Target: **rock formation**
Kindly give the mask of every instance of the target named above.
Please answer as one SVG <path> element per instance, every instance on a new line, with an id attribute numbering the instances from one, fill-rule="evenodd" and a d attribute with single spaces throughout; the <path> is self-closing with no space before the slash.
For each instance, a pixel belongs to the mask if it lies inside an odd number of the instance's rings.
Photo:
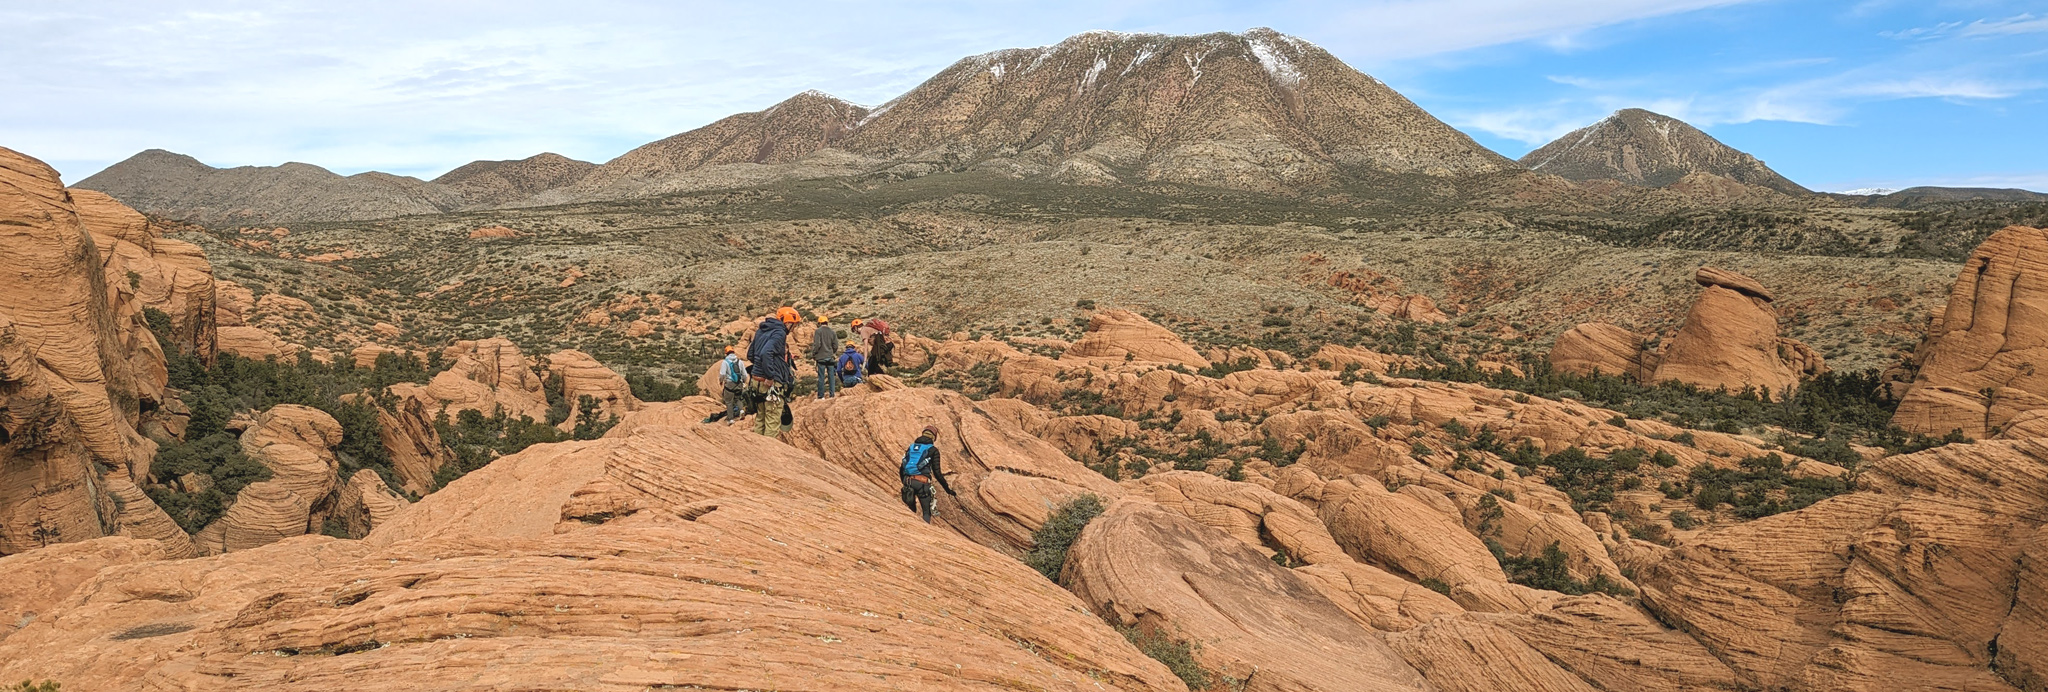
<path id="1" fill-rule="evenodd" d="M 806 453 L 734 429 L 655 429 L 627 438 L 534 447 L 466 476 L 356 542 L 310 536 L 208 559 L 111 566 L 71 592 L 64 606 L 0 642 L 0 678 L 47 677 L 81 689 L 126 689 L 153 685 L 263 689 L 539 687 L 623 692 L 653 687 L 747 689 L 1183 690 L 1167 668 L 1141 654 L 1074 597 L 1007 556 L 916 522 L 868 482 Z"/>
<path id="2" fill-rule="evenodd" d="M 1298 690 L 1420 690 L 1429 688 L 1414 669 L 1303 579 L 1226 534 L 1149 503 L 1118 502 L 1088 526 L 1070 552 L 1062 580 L 1108 622 L 1202 645 L 1197 657 L 1207 667 L 1243 682 L 1245 689 Z"/>
<path id="3" fill-rule="evenodd" d="M 146 477 L 156 444 L 136 431 L 143 404 L 162 400 L 163 354 L 140 318 L 140 307 L 125 277 L 116 288 L 108 286 L 106 260 L 54 170 L 34 159 L 0 147 L 0 397 L 4 397 L 5 443 L 0 448 L 0 555 L 56 543 L 124 533 L 168 541 L 167 552 L 180 555 L 190 549 L 167 516 L 135 486 Z M 96 205 L 93 218 L 111 232 L 143 239 L 131 221 L 107 223 L 119 211 Z"/>
<path id="4" fill-rule="evenodd" d="M 549 404 L 543 388 L 544 382 L 515 344 L 503 337 L 474 341 L 461 341 L 444 349 L 443 355 L 454 362 L 449 369 L 438 374 L 425 386 L 402 383 L 392 386 L 390 392 L 399 397 L 417 399 L 430 414 L 436 415 L 444 411 L 452 418 L 463 410 L 474 410 L 488 417 L 501 410 L 510 418 L 529 417 L 537 421 L 547 420 Z"/>
<path id="5" fill-rule="evenodd" d="M 1061 453 L 1057 448 L 985 412 L 957 393 L 925 389 L 900 389 L 823 400 L 797 408 L 795 425 L 782 439 L 794 446 L 811 452 L 864 478 L 879 492 L 893 498 L 901 486 L 898 470 L 905 450 L 927 424 L 941 430 L 936 441 L 949 482 L 958 495 L 947 496 L 934 521 L 988 547 L 1019 552 L 1032 546 L 1031 535 L 1057 506 L 1085 492 L 1108 499 L 1121 495 L 1117 485 Z"/>
<path id="6" fill-rule="evenodd" d="M 1907 430 L 1933 435 L 1959 430 L 1971 438 L 1988 438 L 2027 411 L 2048 408 L 2048 230 L 2015 226 L 1996 232 L 1971 254 L 1953 287 L 1946 309 L 1915 353 L 1918 374 L 1901 402 L 1893 423 Z"/>
<path id="7" fill-rule="evenodd" d="M 1643 336 L 1607 323 L 1593 322 L 1580 324 L 1560 335 L 1548 355 L 1548 361 L 1558 371 L 1578 375 L 1602 374 L 1643 380 L 1647 374 L 1643 363 L 1645 347 Z"/>
<path id="8" fill-rule="evenodd" d="M 332 449 L 342 441 L 343 431 L 339 423 L 321 410 L 286 403 L 255 415 L 251 424 L 240 436 L 241 452 L 271 470 L 271 479 L 252 483 L 240 490 L 228 510 L 218 519 L 195 535 L 196 542 L 208 553 L 247 550 L 308 533 L 319 533 L 332 506 L 332 497 L 339 485 L 339 462 Z"/>
<path id="9" fill-rule="evenodd" d="M 1817 352 L 1796 340 L 1780 336 L 1776 313 L 1768 306 L 1774 297 L 1749 277 L 1711 267 L 1701 267 L 1695 279 L 1705 288 L 1677 333 L 1660 355 L 1651 377 L 1652 382 L 1677 381 L 1707 389 L 1724 389 L 1731 392 L 1753 389 L 1775 399 L 1789 393 L 1805 377 L 1825 371 L 1825 363 Z"/>
<path id="10" fill-rule="evenodd" d="M 562 378 L 562 397 L 570 407 L 570 416 L 560 426 L 566 430 L 572 428 L 583 414 L 582 397 L 591 397 L 595 402 L 601 419 L 618 419 L 639 408 L 642 404 L 633 394 L 624 377 L 606 367 L 584 352 L 575 350 L 563 350 L 546 357 L 548 371 Z"/>
<path id="11" fill-rule="evenodd" d="M 1209 368 L 1209 361 L 1169 331 L 1128 310 L 1106 310 L 1090 316 L 1085 335 L 1066 350 L 1065 357 L 1093 359 L 1108 359 L 1114 361 L 1132 360 L 1153 363 L 1179 364 L 1197 368 Z"/>

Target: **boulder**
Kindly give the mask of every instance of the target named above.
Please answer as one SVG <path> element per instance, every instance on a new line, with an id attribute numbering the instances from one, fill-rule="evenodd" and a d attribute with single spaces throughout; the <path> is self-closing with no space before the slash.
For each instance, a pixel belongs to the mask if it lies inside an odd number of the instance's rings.
<path id="1" fill-rule="evenodd" d="M 1593 322 L 1577 325 L 1559 336 L 1546 358 L 1556 371 L 1578 375 L 1602 374 L 1637 379 L 1645 377 L 1644 356 L 1645 337 L 1612 324 Z"/>
<path id="2" fill-rule="evenodd" d="M 1432 510 L 1426 503 L 1409 495 L 1388 492 L 1378 481 L 1363 475 L 1332 481 L 1313 491 L 1319 502 L 1318 512 L 1333 538 L 1354 558 L 1422 582 L 1434 581 L 1447 587 L 1451 598 L 1466 609 L 1490 612 L 1525 612 L 1535 601 L 1526 589 L 1509 585 L 1506 576 L 1485 545 L 1457 520 Z"/>
<path id="3" fill-rule="evenodd" d="M 339 537 L 360 538 L 368 535 L 375 527 L 388 522 L 411 504 L 396 494 L 375 471 L 363 469 L 358 471 L 340 487 L 333 511 L 327 522 L 328 533 Z"/>
<path id="4" fill-rule="evenodd" d="M 1770 302 L 1775 300 L 1774 295 L 1759 282 L 1752 278 L 1739 273 L 1711 266 L 1702 266 L 1696 272 L 1695 281 L 1702 286 L 1717 286 L 1730 289 L 1751 297 Z"/>
<path id="5" fill-rule="evenodd" d="M 641 403 L 633 394 L 624 377 L 606 367 L 584 352 L 576 350 L 563 350 L 546 357 L 548 372 L 562 377 L 563 397 L 570 407 L 570 416 L 559 425 L 564 431 L 573 428 L 583 414 L 582 397 L 589 396 L 595 401 L 600 419 L 619 419 L 640 407 Z"/>
<path id="6" fill-rule="evenodd" d="M 453 453 L 442 441 L 424 401 L 419 397 L 398 396 L 390 409 L 378 406 L 379 438 L 400 481 L 402 489 L 415 495 L 425 495 L 437 487 L 435 474 L 454 458 Z"/>
<path id="7" fill-rule="evenodd" d="M 1245 690 L 1428 690 L 1420 674 L 1394 654 L 1375 634 L 1359 625 L 1299 576 L 1225 533 L 1146 501 L 1117 502 L 1087 526 L 1070 550 L 1062 577 L 1071 590 L 1106 620 L 1114 624 L 1201 645 L 1195 656 L 1205 667 L 1242 681 Z"/>
<path id="8" fill-rule="evenodd" d="M 2048 408 L 2048 230 L 2013 225 L 1993 234 L 1970 255 L 1952 288 L 1945 312 L 1915 352 L 1918 372 L 1894 416 L 1894 424 L 1910 431 L 1939 436 L 1958 429 L 1975 440 L 1990 437 L 2025 411 Z"/>
<path id="9" fill-rule="evenodd" d="M 303 350 L 303 346 L 285 341 L 276 335 L 262 328 L 250 326 L 223 326 L 218 328 L 216 336 L 216 346 L 219 352 L 259 361 L 270 359 L 288 361 L 295 358 Z"/>
<path id="10" fill-rule="evenodd" d="M 1177 364 L 1195 368 L 1209 368 L 1210 362 L 1170 331 L 1133 312 L 1122 310 L 1107 310 L 1091 315 L 1084 336 L 1065 350 L 1063 358 L 1100 359 L 1112 362 L 1134 361 Z"/>
<path id="11" fill-rule="evenodd" d="M 339 462 L 331 449 L 342 441 L 343 429 L 331 416 L 314 408 L 284 403 L 255 415 L 253 425 L 241 432 L 240 445 L 243 453 L 271 470 L 272 478 L 242 487 L 225 513 L 196 537 L 202 549 L 209 553 L 245 550 L 322 530 L 327 515 L 322 511 L 332 506 L 328 496 L 337 490 Z"/>
<path id="12" fill-rule="evenodd" d="M 1703 269 L 1698 277 L 1705 288 L 1692 307 L 1682 326 L 1662 353 L 1650 379 L 1654 382 L 1677 381 L 1707 389 L 1719 389 L 1735 392 L 1751 388 L 1776 399 L 1787 395 L 1803 378 L 1826 371 L 1818 354 L 1800 342 L 1779 336 L 1777 317 L 1759 288 L 1730 288 L 1754 281 L 1740 275 Z"/>

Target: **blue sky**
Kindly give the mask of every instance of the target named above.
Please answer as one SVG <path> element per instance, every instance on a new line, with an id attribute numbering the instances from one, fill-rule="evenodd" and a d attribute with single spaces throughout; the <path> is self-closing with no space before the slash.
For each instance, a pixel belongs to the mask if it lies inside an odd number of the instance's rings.
<path id="1" fill-rule="evenodd" d="M 0 62 L 0 144 L 45 159 L 74 181 L 146 147 L 178 150 L 219 166 L 308 162 L 348 174 L 373 169 L 429 177 L 471 160 L 519 158 L 546 150 L 602 162 L 640 144 L 816 88 L 868 105 L 888 100 L 961 57 L 999 48 L 1044 45 L 1088 29 L 1193 33 L 1267 26 L 1314 41 L 1510 158 L 1621 107 L 1643 107 L 1686 119 L 1807 186 L 1826 190 L 1923 184 L 2048 187 L 2048 0 L 1867 0 L 1863 2 L 1676 0 L 1293 2 L 1106 0 L 723 3 L 689 2 L 480 0 L 192 2 L 128 0 L 8 4 L 0 9 Z"/>

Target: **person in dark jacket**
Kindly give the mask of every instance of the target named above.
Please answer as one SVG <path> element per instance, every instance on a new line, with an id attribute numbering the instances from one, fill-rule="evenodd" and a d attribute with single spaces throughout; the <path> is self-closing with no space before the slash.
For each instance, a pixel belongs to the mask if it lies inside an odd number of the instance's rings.
<path id="1" fill-rule="evenodd" d="M 817 388 L 817 398 L 821 399 L 836 396 L 839 389 L 839 382 L 834 373 L 841 350 L 840 339 L 823 314 L 817 316 L 817 326 L 807 353 L 816 368 Z"/>
<path id="2" fill-rule="evenodd" d="M 787 341 L 790 328 L 800 321 L 797 311 L 789 306 L 778 309 L 776 315 L 765 318 L 758 327 L 747 353 L 751 375 L 774 382 L 787 388 L 794 384 L 793 360 L 789 352 Z"/>
<path id="3" fill-rule="evenodd" d="M 886 374 L 886 368 L 895 365 L 893 354 L 894 343 L 889 340 L 888 334 L 877 332 L 870 337 L 867 364 L 867 373 L 871 375 L 880 374 Z"/>
<path id="4" fill-rule="evenodd" d="M 926 523 L 931 523 L 935 498 L 932 487 L 934 481 L 950 496 L 957 496 L 956 492 L 950 488 L 941 469 L 940 452 L 934 443 L 938 432 L 937 427 L 927 426 L 909 447 L 899 469 L 902 484 L 901 499 L 912 512 L 920 514 Z"/>

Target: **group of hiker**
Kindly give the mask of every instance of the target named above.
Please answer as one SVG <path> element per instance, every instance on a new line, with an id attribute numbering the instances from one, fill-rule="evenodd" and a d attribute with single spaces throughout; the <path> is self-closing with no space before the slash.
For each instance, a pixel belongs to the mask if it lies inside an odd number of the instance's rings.
<path id="1" fill-rule="evenodd" d="M 759 323 L 745 351 L 745 364 L 738 349 L 728 345 L 718 369 L 725 409 L 704 420 L 706 424 L 724 420 L 729 426 L 751 412 L 756 417 L 755 432 L 775 438 L 794 421 L 787 403 L 794 393 L 796 360 L 789 348 L 789 337 L 803 319 L 794 307 L 782 307 Z M 886 321 L 852 319 L 845 344 L 825 314 L 818 314 L 806 354 L 816 368 L 816 396 L 820 399 L 831 398 L 894 365 L 894 338 Z M 956 495 L 941 471 L 936 427 L 926 426 L 908 448 L 898 470 L 902 485 L 900 500 L 927 523 L 931 522 L 935 497 L 933 483 L 950 495 Z"/>
<path id="2" fill-rule="evenodd" d="M 743 354 L 729 345 L 718 370 L 725 410 L 706 419 L 707 423 L 724 420 L 730 425 L 750 413 L 756 415 L 755 428 L 758 433 L 775 438 L 794 421 L 786 402 L 795 394 L 796 356 L 789 351 L 790 335 L 801 326 L 802 316 L 795 308 L 784 306 L 762 320 Z M 845 344 L 825 314 L 817 315 L 806 356 L 816 368 L 816 396 L 821 399 L 837 396 L 844 389 L 859 385 L 869 376 L 883 374 L 894 365 L 894 338 L 886 321 L 853 319 Z"/>

